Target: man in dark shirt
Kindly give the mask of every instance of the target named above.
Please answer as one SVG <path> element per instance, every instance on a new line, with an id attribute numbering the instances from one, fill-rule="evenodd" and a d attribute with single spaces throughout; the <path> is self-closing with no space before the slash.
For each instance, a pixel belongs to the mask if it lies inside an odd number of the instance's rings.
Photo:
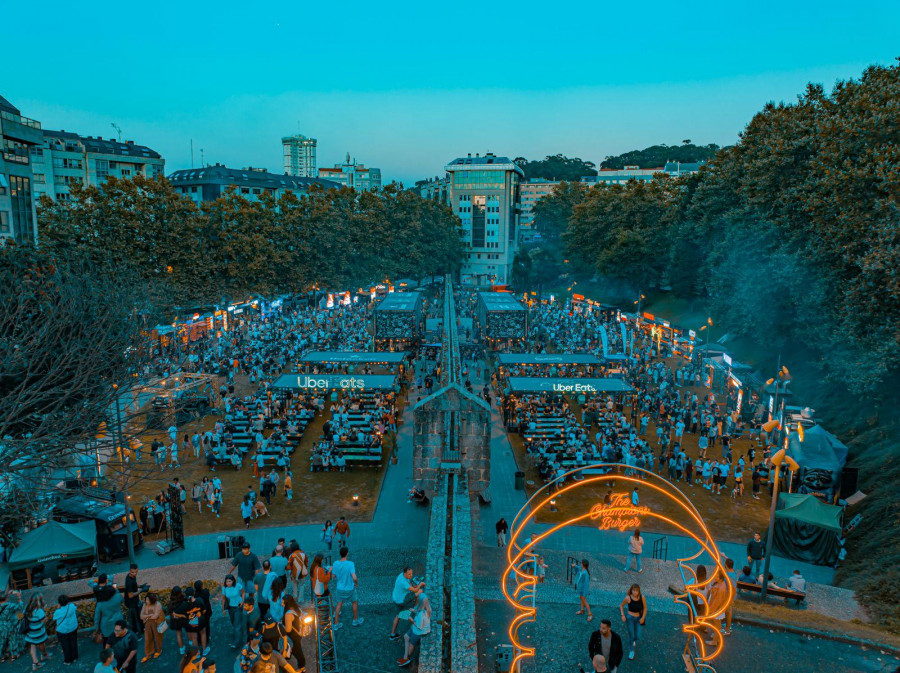
<path id="1" fill-rule="evenodd" d="M 763 560 L 766 554 L 765 543 L 761 542 L 761 537 L 759 533 L 755 533 L 753 538 L 748 542 L 747 549 L 747 556 L 751 569 L 751 574 L 755 577 L 759 577 L 762 573 Z"/>
<path id="2" fill-rule="evenodd" d="M 253 579 L 254 592 L 256 596 L 257 604 L 260 612 L 260 616 L 264 618 L 268 612 L 270 604 L 265 592 L 266 585 L 268 581 L 271 566 L 268 560 L 263 563 L 262 567 L 256 574 Z"/>
<path id="3" fill-rule="evenodd" d="M 608 670 L 612 673 L 615 673 L 623 658 L 623 649 L 620 636 L 611 629 L 611 621 L 607 619 L 602 619 L 599 630 L 592 633 L 589 642 L 589 654 L 591 661 L 599 654 L 604 656 Z"/>
<path id="4" fill-rule="evenodd" d="M 114 629 L 114 633 L 110 639 L 108 644 L 113 650 L 117 665 L 118 670 L 122 673 L 135 673 L 137 661 L 137 650 L 138 642 L 134 633 L 128 630 L 127 625 L 125 620 L 118 620 L 115 625 Z"/>
<path id="5" fill-rule="evenodd" d="M 136 634 L 143 634 L 143 625 L 140 617 L 141 607 L 140 592 L 137 578 L 138 568 L 137 564 L 132 563 L 125 579 L 124 603 L 126 607 L 129 627 L 132 632 Z"/>
<path id="6" fill-rule="evenodd" d="M 232 562 L 232 567 L 228 574 L 237 574 L 241 581 L 246 587 L 252 582 L 257 571 L 261 569 L 261 564 L 257 556 L 251 552 L 249 543 L 244 543 L 241 552 L 236 555 Z"/>

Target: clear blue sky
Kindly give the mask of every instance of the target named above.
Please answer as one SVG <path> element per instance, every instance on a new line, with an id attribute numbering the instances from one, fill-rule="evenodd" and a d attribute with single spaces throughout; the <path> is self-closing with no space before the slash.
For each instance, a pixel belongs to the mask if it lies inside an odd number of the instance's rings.
<path id="1" fill-rule="evenodd" d="M 657 2 L 415 2 L 186 2 L 130 3 L 99 1 L 77 5 L 50 0 L 42 3 L 5 3 L 1 11 L 5 62 L 0 78 L 0 93 L 47 127 L 106 137 L 115 133 L 109 123 L 118 122 L 127 138 L 162 152 L 169 172 L 190 166 L 190 139 L 194 141 L 196 165 L 204 148 L 206 161 L 281 171 L 280 137 L 298 130 L 319 140 L 319 166 L 337 163 L 349 150 L 361 162 L 383 168 L 385 179 L 411 180 L 441 174 L 448 160 L 472 151 L 538 158 L 558 152 L 599 162 L 604 156 L 663 142 L 733 143 L 752 115 L 768 101 L 792 101 L 810 80 L 830 86 L 838 79 L 858 76 L 868 63 L 890 64 L 900 53 L 900 1 L 857 2 L 799 1 Z"/>

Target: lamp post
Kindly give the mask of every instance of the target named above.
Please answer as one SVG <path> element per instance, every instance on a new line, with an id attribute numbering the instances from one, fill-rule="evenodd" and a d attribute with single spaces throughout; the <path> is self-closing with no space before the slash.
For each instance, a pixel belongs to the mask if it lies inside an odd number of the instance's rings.
<path id="1" fill-rule="evenodd" d="M 799 470 L 799 465 L 790 457 L 786 455 L 785 449 L 781 449 L 771 457 L 771 461 L 775 468 L 775 472 L 768 528 L 761 588 L 761 601 L 765 603 L 767 592 L 767 587 L 773 538 L 774 534 L 774 525 L 775 515 L 779 493 L 779 482 L 781 465 L 786 462 L 789 468 L 793 471 Z"/>
<path id="2" fill-rule="evenodd" d="M 126 478 L 125 475 L 125 460 L 123 443 L 122 438 L 122 424 L 120 406 L 120 397 L 118 384 L 112 384 L 116 395 L 115 399 L 116 409 L 116 435 L 117 449 L 120 455 L 121 460 L 123 483 Z M 130 506 L 130 497 L 127 487 L 121 491 L 123 498 L 123 502 L 125 510 L 126 532 L 128 554 L 130 563 L 135 563 L 134 544 L 132 536 L 131 517 L 132 512 Z"/>

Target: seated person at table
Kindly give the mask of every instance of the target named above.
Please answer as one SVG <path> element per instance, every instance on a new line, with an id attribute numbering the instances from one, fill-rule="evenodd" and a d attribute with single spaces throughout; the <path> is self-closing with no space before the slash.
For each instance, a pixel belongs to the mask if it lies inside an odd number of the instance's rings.
<path id="1" fill-rule="evenodd" d="M 748 566 L 744 566 L 742 569 L 742 574 L 738 578 L 738 582 L 745 583 L 754 584 L 758 584 L 757 579 L 751 575 L 751 568 Z"/>
<path id="2" fill-rule="evenodd" d="M 324 470 L 324 464 L 322 456 L 320 453 L 317 452 L 313 454 L 311 462 L 311 469 L 313 472 L 320 471 Z"/>

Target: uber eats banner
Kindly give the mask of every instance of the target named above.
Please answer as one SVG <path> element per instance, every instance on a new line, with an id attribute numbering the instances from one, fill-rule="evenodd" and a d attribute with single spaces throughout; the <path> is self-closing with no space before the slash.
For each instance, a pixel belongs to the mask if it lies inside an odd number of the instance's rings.
<path id="1" fill-rule="evenodd" d="M 307 374 L 283 374 L 274 383 L 272 387 L 282 389 L 313 390 L 384 390 L 392 388 L 396 380 L 396 376 L 380 375 L 329 375 Z"/>

